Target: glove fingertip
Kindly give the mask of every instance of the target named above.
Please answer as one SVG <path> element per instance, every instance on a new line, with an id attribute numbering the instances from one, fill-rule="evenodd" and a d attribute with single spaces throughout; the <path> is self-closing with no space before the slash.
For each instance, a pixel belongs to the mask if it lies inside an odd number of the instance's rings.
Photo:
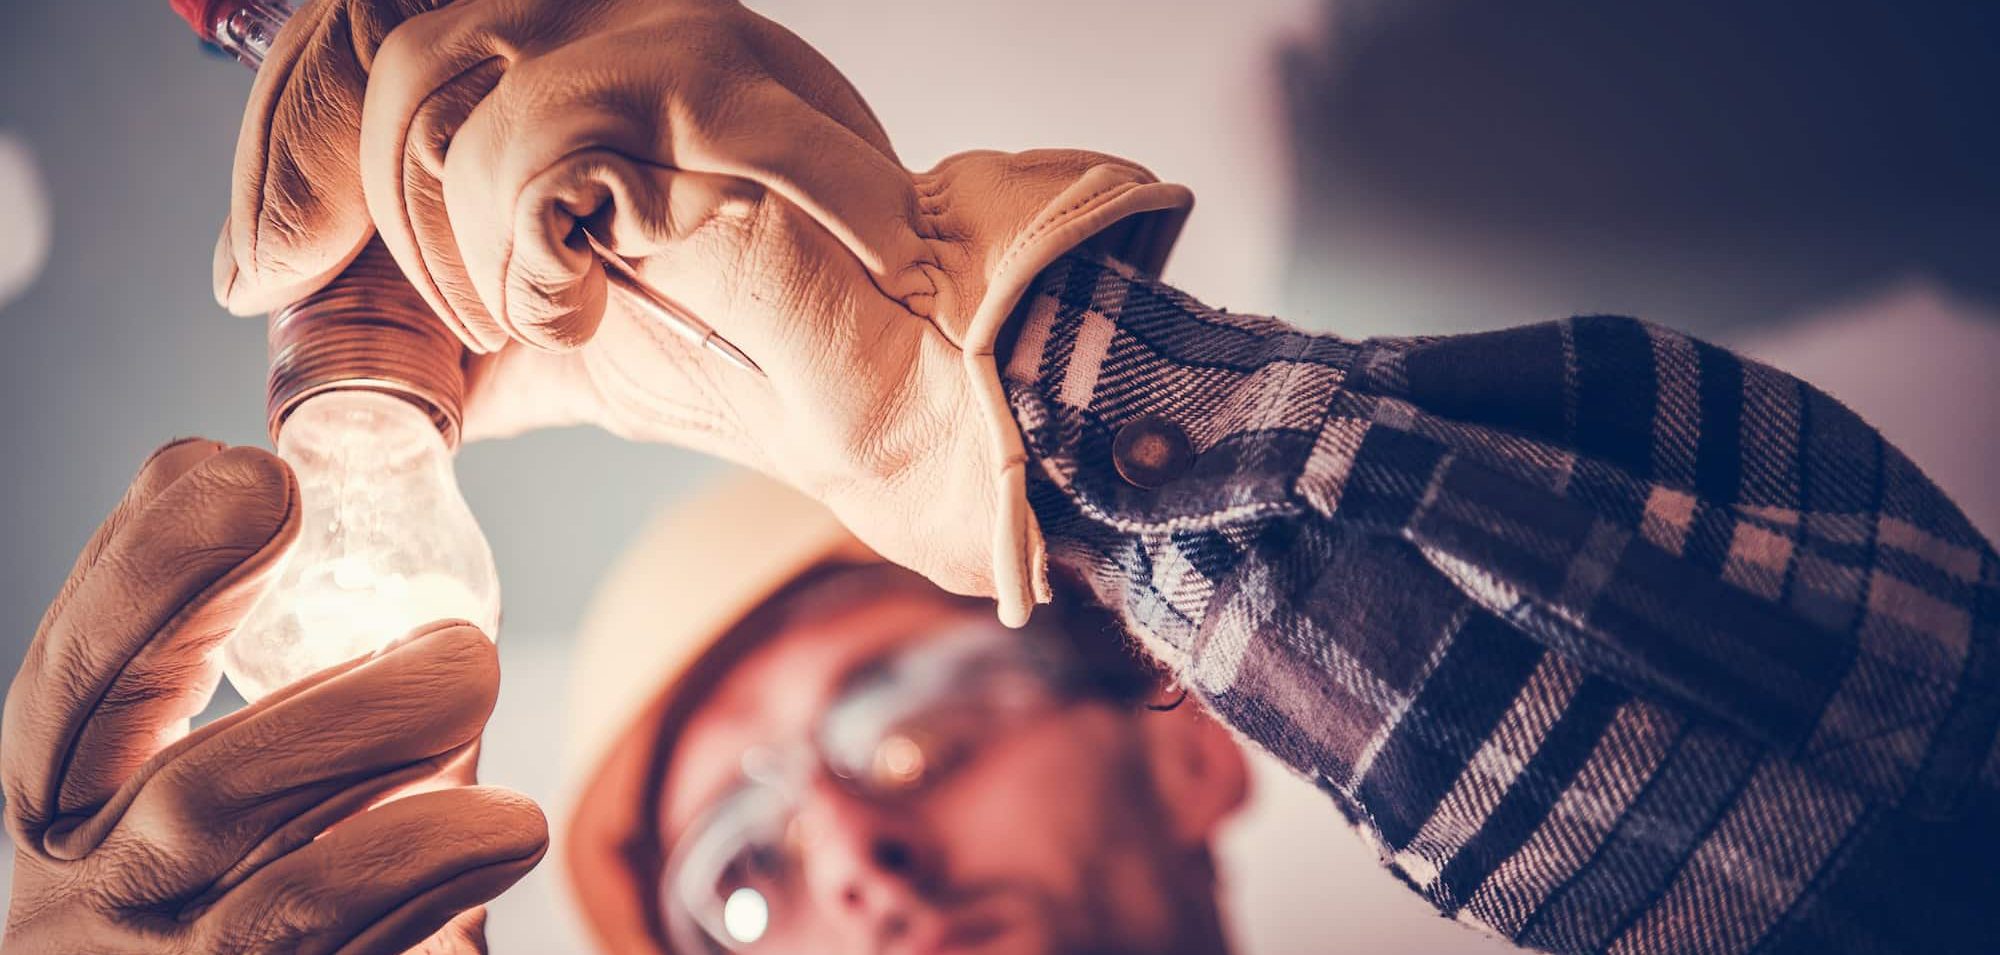
<path id="1" fill-rule="evenodd" d="M 214 297 L 217 303 L 233 314 L 242 314 L 233 305 L 237 296 L 236 289 L 239 283 L 240 273 L 233 255 L 229 222 L 225 221 L 215 246 L 212 259 L 212 286 Z"/>
<path id="2" fill-rule="evenodd" d="M 200 505 L 195 512 L 210 519 L 200 523 L 214 525 L 201 535 L 211 540 L 234 541 L 267 555 L 278 548 L 271 547 L 295 532 L 298 516 L 298 487 L 289 467 L 272 452 L 250 445 L 225 448 L 203 459 L 176 483 L 172 493 L 185 483 L 191 485 L 187 493 Z M 185 502 L 172 501 L 169 506 L 183 506 Z"/>
<path id="3" fill-rule="evenodd" d="M 550 838 L 546 816 L 538 802 L 522 793 L 498 786 L 471 786 L 480 803 L 490 812 L 489 825 L 494 841 L 487 853 L 496 862 L 517 866 L 522 873 L 530 869 L 543 857 L 548 847 Z"/>
<path id="4" fill-rule="evenodd" d="M 384 656 L 394 653 L 412 654 L 418 668 L 430 667 L 452 675 L 453 692 L 465 695 L 477 695 L 482 717 L 496 703 L 500 676 L 497 649 L 492 639 L 476 625 L 463 620 L 443 620 L 419 627 L 377 655 Z"/>
<path id="5" fill-rule="evenodd" d="M 133 483 L 134 488 L 150 488 L 151 492 L 140 495 L 149 499 L 206 459 L 227 449 L 228 444 L 196 436 L 175 438 L 155 449 L 143 462 Z"/>
<path id="6" fill-rule="evenodd" d="M 280 247 L 267 240 L 260 245 L 258 254 L 247 261 L 237 253 L 239 246 L 229 224 L 225 223 L 214 254 L 212 266 L 212 286 L 216 302 L 232 314 L 245 317 L 260 316 L 298 301 L 326 287 L 348 267 L 366 246 L 374 231 L 366 230 L 351 244 Z"/>
<path id="7" fill-rule="evenodd" d="M 317 291 L 329 284 L 339 270 L 334 269 L 301 281 L 274 281 L 268 276 L 240 267 L 225 241 L 218 250 L 213 272 L 213 287 L 217 303 L 231 314 L 241 317 L 258 317 L 281 308 Z"/>

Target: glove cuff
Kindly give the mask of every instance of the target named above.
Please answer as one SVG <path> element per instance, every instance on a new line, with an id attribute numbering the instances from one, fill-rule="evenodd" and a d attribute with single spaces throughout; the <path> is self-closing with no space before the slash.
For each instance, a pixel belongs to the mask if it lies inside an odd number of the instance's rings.
<path id="1" fill-rule="evenodd" d="M 992 582 L 1000 619 L 1010 627 L 1025 624 L 1035 604 L 1051 600 L 1044 541 L 1026 497 L 1027 452 L 1003 390 L 995 352 L 1016 308 L 1042 270 L 1062 256 L 1086 244 L 1152 278 L 1161 270 L 1193 206 L 1193 193 L 1185 187 L 1159 182 L 1150 172 L 1134 164 L 1104 156 L 1023 221 L 987 275 L 984 292 L 961 338 L 966 371 L 987 435 L 995 473 L 994 529 Z"/>

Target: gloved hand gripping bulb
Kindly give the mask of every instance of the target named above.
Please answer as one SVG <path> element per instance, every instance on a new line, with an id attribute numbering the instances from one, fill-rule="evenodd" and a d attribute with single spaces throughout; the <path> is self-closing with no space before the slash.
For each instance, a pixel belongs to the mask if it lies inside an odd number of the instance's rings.
<path id="1" fill-rule="evenodd" d="M 451 462 L 462 424 L 465 350 L 408 283 L 384 246 L 374 239 L 334 283 L 270 315 L 267 408 L 271 438 L 299 478 L 301 534 L 274 582 L 223 649 L 223 670 L 241 694 L 252 701 L 314 672 L 376 651 L 416 627 L 442 618 L 464 618 L 494 635 L 499 625 L 499 582 L 490 550 L 460 491 Z M 202 36 L 256 68 L 291 12 L 285 4 L 266 0 L 174 0 L 174 6 Z"/>

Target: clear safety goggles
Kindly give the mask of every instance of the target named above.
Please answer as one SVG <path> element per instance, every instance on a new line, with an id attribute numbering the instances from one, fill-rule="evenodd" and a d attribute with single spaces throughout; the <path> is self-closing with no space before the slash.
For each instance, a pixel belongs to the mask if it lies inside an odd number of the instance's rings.
<path id="1" fill-rule="evenodd" d="M 743 754 L 739 782 L 692 821 L 668 855 L 660 888 L 664 920 L 676 952 L 753 952 L 777 950 L 786 939 L 796 940 L 807 907 L 797 810 L 803 790 L 819 773 L 856 796 L 886 804 L 909 798 L 947 778 L 994 741 L 1085 696 L 1086 676 L 1065 644 L 1046 635 L 1008 629 L 987 621 L 955 629 L 916 642 L 867 667 L 847 684 L 819 718 L 810 740 L 782 748 L 758 748 Z"/>

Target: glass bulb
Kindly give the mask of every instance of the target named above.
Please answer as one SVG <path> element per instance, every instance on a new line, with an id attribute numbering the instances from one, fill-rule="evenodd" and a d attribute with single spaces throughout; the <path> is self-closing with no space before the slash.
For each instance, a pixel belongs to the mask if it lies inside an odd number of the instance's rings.
<path id="1" fill-rule="evenodd" d="M 499 584 L 490 548 L 457 486 L 449 449 L 429 415 L 396 396 L 364 390 L 334 390 L 308 398 L 287 417 L 279 432 L 278 452 L 296 473 L 301 497 L 300 535 L 273 582 L 224 649 L 223 670 L 238 691 L 251 702 L 314 672 L 376 651 L 419 626 L 444 618 L 465 618 L 495 636 L 499 622 Z"/>

